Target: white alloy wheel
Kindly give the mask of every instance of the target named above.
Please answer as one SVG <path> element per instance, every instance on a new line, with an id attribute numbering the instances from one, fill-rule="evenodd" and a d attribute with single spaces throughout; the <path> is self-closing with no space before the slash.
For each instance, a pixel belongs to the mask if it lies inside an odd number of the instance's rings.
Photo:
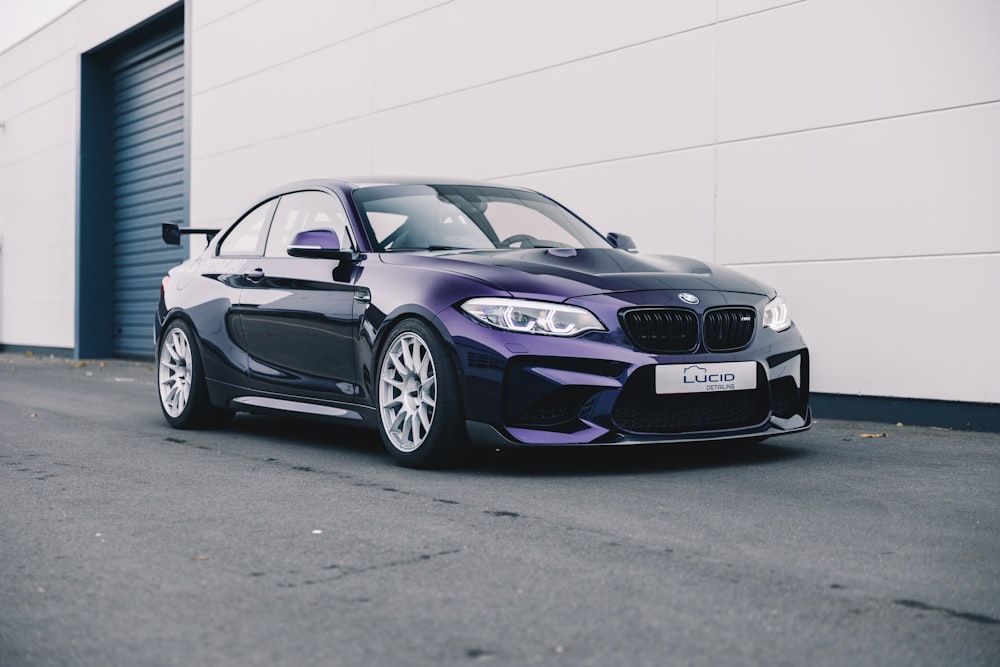
<path id="1" fill-rule="evenodd" d="M 401 452 L 408 453 L 417 450 L 427 438 L 433 423 L 437 402 L 437 380 L 435 364 L 431 350 L 423 338 L 411 331 L 404 331 L 391 342 L 381 364 L 379 384 L 379 402 L 381 418 L 385 434 L 394 448 Z"/>
<path id="2" fill-rule="evenodd" d="M 188 404 L 191 396 L 193 380 L 193 369 L 191 344 L 184 330 L 178 327 L 172 327 L 166 334 L 161 344 L 159 359 L 159 393 L 162 406 L 167 415 L 174 418 L 180 417 Z"/>

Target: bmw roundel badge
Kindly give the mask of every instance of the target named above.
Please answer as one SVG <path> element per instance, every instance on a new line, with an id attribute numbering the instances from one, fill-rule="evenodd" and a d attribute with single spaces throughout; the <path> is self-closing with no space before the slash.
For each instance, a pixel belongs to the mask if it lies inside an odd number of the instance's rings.
<path id="1" fill-rule="evenodd" d="M 700 301 L 698 297 L 692 294 L 688 293 L 681 293 L 677 295 L 679 299 L 688 304 L 695 305 L 699 303 Z"/>

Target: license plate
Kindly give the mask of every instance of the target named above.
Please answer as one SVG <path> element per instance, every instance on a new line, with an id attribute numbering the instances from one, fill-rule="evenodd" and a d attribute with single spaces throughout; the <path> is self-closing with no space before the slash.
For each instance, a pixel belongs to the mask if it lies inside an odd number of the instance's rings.
<path id="1" fill-rule="evenodd" d="M 742 362 L 691 364 L 661 365 L 655 368 L 655 390 L 657 394 L 688 393 L 695 393 L 721 391 L 733 391 L 755 389 L 757 385 L 757 370 L 755 361 Z"/>

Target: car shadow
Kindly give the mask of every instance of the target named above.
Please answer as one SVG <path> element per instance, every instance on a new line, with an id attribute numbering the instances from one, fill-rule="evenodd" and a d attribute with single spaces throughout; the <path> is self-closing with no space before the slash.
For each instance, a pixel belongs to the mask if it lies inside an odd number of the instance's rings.
<path id="1" fill-rule="evenodd" d="M 776 464 L 810 455 L 810 451 L 790 443 L 769 441 L 755 444 L 692 443 L 651 445 L 567 447 L 477 452 L 466 466 L 487 474 L 524 477 L 602 476 L 657 472 L 682 472 L 691 470 Z"/>
<path id="2" fill-rule="evenodd" d="M 705 469 L 774 464 L 810 455 L 810 450 L 796 445 L 795 435 L 758 443 L 746 442 L 727 443 L 703 442 L 657 445 L 637 445 L 525 448 L 499 450 L 471 448 L 463 459 L 454 466 L 436 471 L 442 474 L 485 474 L 499 476 L 598 476 Z M 241 414 L 224 428 L 228 431 L 279 439 L 284 443 L 320 450 L 337 450 L 363 456 L 379 457 L 388 466 L 394 465 L 374 430 L 348 426 L 317 420 Z"/>
<path id="3" fill-rule="evenodd" d="M 239 414 L 223 429 L 228 432 L 282 439 L 285 444 L 295 444 L 324 449 L 335 447 L 339 450 L 363 452 L 386 457 L 387 463 L 391 463 L 376 431 L 317 419 L 246 414 Z"/>

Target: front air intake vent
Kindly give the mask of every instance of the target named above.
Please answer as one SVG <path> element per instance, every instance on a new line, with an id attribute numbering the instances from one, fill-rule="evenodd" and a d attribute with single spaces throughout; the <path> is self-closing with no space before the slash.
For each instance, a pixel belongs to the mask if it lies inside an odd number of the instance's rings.
<path id="1" fill-rule="evenodd" d="M 663 354 L 681 354 L 695 351 L 698 346 L 698 317 L 693 311 L 673 308 L 648 308 L 628 310 L 620 314 L 623 328 L 631 342 L 640 350 Z"/>
<path id="2" fill-rule="evenodd" d="M 719 308 L 706 312 L 704 318 L 704 345 L 707 350 L 713 352 L 724 352 L 735 351 L 745 348 L 750 344 L 755 329 L 756 313 L 752 308 Z"/>

